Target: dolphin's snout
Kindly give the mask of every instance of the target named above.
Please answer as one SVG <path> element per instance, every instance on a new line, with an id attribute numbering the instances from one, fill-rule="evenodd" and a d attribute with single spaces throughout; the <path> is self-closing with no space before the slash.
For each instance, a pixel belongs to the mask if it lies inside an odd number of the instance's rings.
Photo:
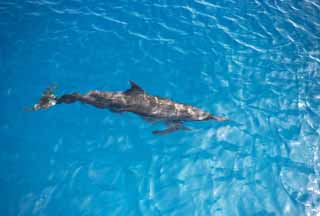
<path id="1" fill-rule="evenodd" d="M 213 115 L 209 116 L 206 120 L 212 120 L 210 119 L 217 121 L 227 121 L 230 119 L 218 116 L 214 116 Z"/>

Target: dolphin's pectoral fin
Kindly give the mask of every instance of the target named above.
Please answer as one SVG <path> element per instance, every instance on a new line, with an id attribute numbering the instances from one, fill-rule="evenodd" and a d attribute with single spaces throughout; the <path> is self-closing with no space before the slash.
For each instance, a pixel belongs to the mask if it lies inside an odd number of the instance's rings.
<path id="1" fill-rule="evenodd" d="M 189 131 L 192 129 L 185 127 L 182 123 L 178 122 L 180 123 L 169 123 L 169 127 L 163 130 L 156 130 L 151 133 L 158 135 L 163 135 L 171 133 L 180 129 Z"/>
<path id="2" fill-rule="evenodd" d="M 158 130 L 152 131 L 153 134 L 158 135 L 163 135 L 168 134 L 175 131 L 179 129 L 180 128 L 171 127 L 166 128 L 168 129 L 162 130 Z"/>
<path id="3" fill-rule="evenodd" d="M 182 127 L 180 129 L 187 131 L 191 131 L 192 129 L 184 126 L 183 124 Z"/>

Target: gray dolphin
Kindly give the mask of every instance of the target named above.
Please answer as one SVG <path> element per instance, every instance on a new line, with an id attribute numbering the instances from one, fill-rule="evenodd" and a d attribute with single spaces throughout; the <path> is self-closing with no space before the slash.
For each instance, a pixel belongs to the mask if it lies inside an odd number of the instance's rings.
<path id="1" fill-rule="evenodd" d="M 108 109 L 113 112 L 119 113 L 126 112 L 131 112 L 143 117 L 147 121 L 155 122 L 159 121 L 164 122 L 169 126 L 166 129 L 153 131 L 153 134 L 159 134 L 159 135 L 171 133 L 180 129 L 185 130 L 191 130 L 184 126 L 182 122 L 189 121 L 203 121 L 210 120 L 223 121 L 227 120 L 226 118 L 213 115 L 191 105 L 178 103 L 166 98 L 150 95 L 134 82 L 130 81 L 131 86 L 128 90 L 121 92 L 106 92 L 94 90 L 84 94 L 77 93 L 65 94 L 60 97 L 56 97 L 53 93 L 52 89 L 48 88 L 43 94 L 38 103 L 33 106 L 30 110 L 35 111 L 42 109 L 47 109 L 58 104 L 64 103 L 68 104 L 73 103 L 78 101 L 84 103 L 89 104 L 102 109 Z"/>

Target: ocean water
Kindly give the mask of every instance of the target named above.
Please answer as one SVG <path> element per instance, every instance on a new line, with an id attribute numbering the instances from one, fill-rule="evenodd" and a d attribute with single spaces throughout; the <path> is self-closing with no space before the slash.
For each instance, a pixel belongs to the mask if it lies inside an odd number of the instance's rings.
<path id="1" fill-rule="evenodd" d="M 264 1 L 260 0 L 237 1 L 233 0 L 214 1 L 204 0 L 141 1 L 63 0 L 1 0 L 0 5 L 0 94 L 1 98 L 0 133 L 0 216 L 55 215 L 122 215 L 126 216 L 147 215 L 231 216 L 236 215 L 320 215 L 320 128 L 320 2 L 315 0 Z M 185 124 L 193 131 L 181 131 L 164 136 L 154 136 L 150 131 L 165 127 L 160 124 L 151 124 L 130 113 L 118 114 L 81 104 L 60 105 L 46 111 L 24 112 L 23 108 L 36 103 L 45 88 L 55 83 L 59 86 L 56 95 L 77 91 L 83 93 L 93 89 L 108 91 L 120 91 L 129 88 L 128 80 L 133 80 L 151 94 L 167 97 L 202 108 L 215 114 L 231 118 L 231 122 L 197 122 Z"/>

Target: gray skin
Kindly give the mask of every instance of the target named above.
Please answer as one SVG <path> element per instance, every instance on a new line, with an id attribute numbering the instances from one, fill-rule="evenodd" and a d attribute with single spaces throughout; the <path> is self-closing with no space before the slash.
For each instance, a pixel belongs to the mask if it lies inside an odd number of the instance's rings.
<path id="1" fill-rule="evenodd" d="M 35 104 L 32 110 L 35 111 L 41 109 L 47 109 L 57 104 L 66 103 L 73 103 L 78 101 L 84 103 L 89 104 L 102 109 L 109 109 L 110 111 L 119 113 L 126 112 L 131 112 L 143 117 L 145 119 L 152 122 L 161 121 L 168 124 L 168 129 L 152 131 L 155 134 L 166 134 L 180 129 L 187 130 L 191 130 L 182 125 L 184 121 L 204 121 L 208 120 L 225 121 L 226 119 L 222 117 L 215 116 L 200 109 L 187 104 L 178 103 L 168 99 L 157 96 L 153 96 L 148 94 L 140 87 L 132 81 L 130 80 L 131 88 L 123 92 L 113 92 L 91 91 L 86 94 L 82 95 L 78 93 L 65 94 L 60 97 L 55 97 L 50 88 L 45 91 L 38 104 Z"/>

